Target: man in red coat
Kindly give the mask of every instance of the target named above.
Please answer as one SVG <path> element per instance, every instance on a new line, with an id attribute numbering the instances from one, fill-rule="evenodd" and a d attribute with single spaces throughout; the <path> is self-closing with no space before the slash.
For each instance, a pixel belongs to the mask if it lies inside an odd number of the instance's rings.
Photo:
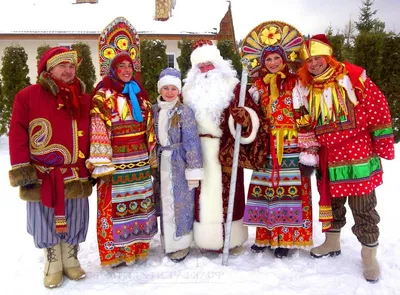
<path id="1" fill-rule="evenodd" d="M 340 63 L 334 59 L 331 45 L 326 36 L 321 34 L 307 40 L 300 49 L 300 56 L 304 62 L 299 74 L 303 85 L 298 85 L 295 97 L 295 107 L 299 111 L 297 121 L 300 126 L 300 131 L 307 130 L 302 137 L 304 152 L 300 157 L 301 164 L 319 166 L 317 183 L 320 196 L 320 217 L 323 229 L 326 233 L 326 239 L 323 244 L 311 250 L 311 256 L 316 257 L 340 255 L 340 230 L 345 224 L 345 204 L 347 199 L 355 221 L 352 230 L 362 246 L 361 254 L 363 263 L 365 280 L 374 282 L 379 279 L 380 271 L 376 256 L 379 233 L 378 223 L 380 218 L 375 208 L 377 203 L 375 188 L 381 184 L 383 171 L 380 158 L 394 159 L 394 140 L 390 113 L 386 99 L 379 89 L 366 74 L 364 69 L 348 63 Z M 319 164 L 315 154 L 307 150 L 319 146 Z"/>
<path id="2" fill-rule="evenodd" d="M 27 202 L 27 216 L 28 232 L 33 236 L 35 247 L 44 249 L 45 255 L 44 286 L 51 288 L 61 285 L 64 273 L 69 279 L 78 280 L 86 276 L 77 258 L 78 245 L 85 240 L 88 228 L 89 211 L 88 198 L 92 191 L 91 183 L 88 179 L 88 171 L 85 166 L 85 159 L 89 154 L 89 120 L 90 98 L 85 92 L 85 85 L 75 76 L 78 63 L 77 52 L 63 47 L 54 47 L 44 53 L 38 64 L 39 83 L 27 87 L 16 94 L 10 123 L 9 142 L 10 157 L 12 168 L 9 173 L 11 186 L 20 187 L 20 197 Z"/>

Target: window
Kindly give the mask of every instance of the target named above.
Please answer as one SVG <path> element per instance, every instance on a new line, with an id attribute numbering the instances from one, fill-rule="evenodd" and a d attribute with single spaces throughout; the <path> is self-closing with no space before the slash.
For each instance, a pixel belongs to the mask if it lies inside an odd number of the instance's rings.
<path id="1" fill-rule="evenodd" d="M 175 66 L 175 54 L 167 54 L 167 66 L 170 67 L 174 68 Z"/>

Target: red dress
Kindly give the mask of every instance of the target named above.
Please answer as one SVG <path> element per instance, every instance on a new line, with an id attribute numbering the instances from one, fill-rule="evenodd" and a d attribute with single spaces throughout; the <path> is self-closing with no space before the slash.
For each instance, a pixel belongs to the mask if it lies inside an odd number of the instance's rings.
<path id="1" fill-rule="evenodd" d="M 270 86 L 260 79 L 255 82 L 256 87 L 262 93 L 260 103 L 262 112 L 260 122 L 263 129 L 259 132 L 265 132 L 270 136 L 269 151 L 261 168 L 253 171 L 248 193 L 247 203 L 245 209 L 244 224 L 257 226 L 255 245 L 262 246 L 293 248 L 304 247 L 312 245 L 312 209 L 310 179 L 301 175 L 298 164 L 300 151 L 297 141 L 297 131 L 295 125 L 293 110 L 292 93 L 297 77 L 285 70 L 285 76 L 276 83 L 281 86 L 279 96 L 275 99 L 271 98 Z"/>

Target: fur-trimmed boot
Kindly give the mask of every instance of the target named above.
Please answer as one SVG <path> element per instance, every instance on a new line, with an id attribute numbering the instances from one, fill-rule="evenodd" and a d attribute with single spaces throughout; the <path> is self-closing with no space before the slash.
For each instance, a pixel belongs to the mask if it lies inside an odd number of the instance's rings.
<path id="1" fill-rule="evenodd" d="M 44 275 L 44 286 L 48 288 L 53 288 L 58 287 L 62 284 L 63 280 L 63 268 L 61 254 L 61 246 L 62 245 L 58 244 L 52 247 L 44 249 L 45 258 Z"/>
<path id="2" fill-rule="evenodd" d="M 61 243 L 63 270 L 64 274 L 71 280 L 78 280 L 82 279 L 86 277 L 86 273 L 85 272 L 81 267 L 79 261 L 77 257 L 78 251 L 78 247 L 77 245 L 73 245 L 63 242 Z"/>
<path id="3" fill-rule="evenodd" d="M 325 239 L 324 243 L 317 247 L 311 249 L 310 254 L 312 257 L 316 258 L 320 258 L 326 256 L 331 256 L 331 257 L 340 255 L 341 251 L 340 246 L 340 231 L 329 231 L 325 233 Z"/>
<path id="4" fill-rule="evenodd" d="M 361 257 L 362 257 L 363 267 L 364 269 L 363 273 L 366 280 L 373 283 L 378 281 L 380 276 L 380 269 L 376 256 L 378 245 L 379 244 L 369 245 L 364 245 L 362 244 Z"/>

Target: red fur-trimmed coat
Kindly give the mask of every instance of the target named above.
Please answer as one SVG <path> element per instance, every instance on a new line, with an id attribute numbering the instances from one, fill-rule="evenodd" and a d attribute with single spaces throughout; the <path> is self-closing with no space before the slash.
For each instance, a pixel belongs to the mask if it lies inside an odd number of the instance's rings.
<path id="1" fill-rule="evenodd" d="M 73 198 L 88 197 L 92 191 L 92 187 L 88 179 L 89 174 L 85 166 L 85 159 L 89 154 L 89 124 L 90 96 L 84 93 L 84 85 L 81 81 L 80 110 L 80 120 L 74 120 L 66 108 L 59 105 L 60 101 L 57 92 L 57 85 L 46 79 L 40 79 L 39 84 L 29 86 L 17 93 L 14 102 L 9 134 L 9 149 L 12 168 L 9 172 L 10 184 L 15 187 L 20 186 L 20 196 L 23 200 L 32 201 L 41 201 L 40 186 L 47 170 L 54 166 L 62 166 L 71 165 L 75 166 L 61 169 L 62 176 L 64 180 L 64 198 Z"/>
<path id="2" fill-rule="evenodd" d="M 214 126 L 208 118 L 203 118 L 197 122 L 202 148 L 204 176 L 200 186 L 196 191 L 195 215 L 194 230 L 194 240 L 197 246 L 202 249 L 216 251 L 220 251 L 223 247 L 225 233 L 224 232 L 224 225 L 227 214 L 234 147 L 235 140 L 229 127 L 229 119 L 230 115 L 234 116 L 236 121 L 248 126 L 242 128 L 242 137 L 246 138 L 250 142 L 256 137 L 257 132 L 252 133 L 253 127 L 252 123 L 256 122 L 259 123 L 257 112 L 257 108 L 250 97 L 246 94 L 245 106 L 247 107 L 246 112 L 241 112 L 237 107 L 239 99 L 240 85 L 236 85 L 234 92 L 235 97 L 221 115 L 221 121 L 220 126 Z M 249 155 L 256 157 L 261 157 L 262 149 L 257 149 L 255 146 L 242 144 L 240 149 L 239 164 L 237 175 L 232 224 L 230 248 L 241 246 L 248 238 L 247 229 L 243 224 L 242 220 L 244 212 L 245 198 L 243 168 L 251 168 L 254 161 L 249 161 Z"/>

